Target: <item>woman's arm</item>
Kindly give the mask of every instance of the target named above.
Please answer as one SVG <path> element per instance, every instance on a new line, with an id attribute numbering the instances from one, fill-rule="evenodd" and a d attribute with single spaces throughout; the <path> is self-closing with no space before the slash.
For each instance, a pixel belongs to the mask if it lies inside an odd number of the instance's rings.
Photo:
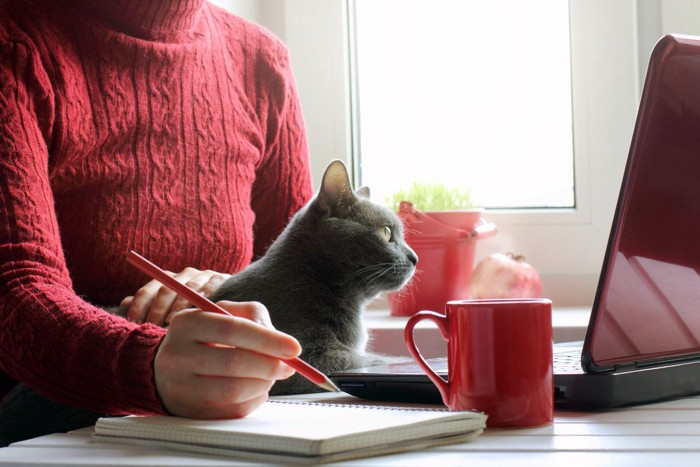
<path id="1" fill-rule="evenodd" d="M 287 377 L 292 371 L 278 359 L 297 356 L 301 349 L 295 339 L 271 329 L 265 309 L 259 306 L 228 305 L 237 318 L 190 310 L 175 318 L 169 331 L 149 323 L 139 324 L 109 314 L 85 301 L 74 292 L 61 243 L 49 174 L 49 149 L 55 112 L 49 79 L 30 43 L 6 39 L 0 27 L 0 372 L 56 401 L 101 413 L 118 414 L 151 414 L 169 411 L 175 414 L 202 417 L 242 416 L 254 409 L 267 397 L 267 391 L 276 379 Z"/>
<path id="2" fill-rule="evenodd" d="M 56 110 L 48 76 L 31 44 L 0 36 L 0 203 L 0 337 L 0 370 L 13 379 L 24 382 L 39 392 L 58 401 L 108 413 L 155 413 L 164 411 L 156 392 L 152 364 L 165 330 L 153 325 L 137 325 L 106 313 L 83 300 L 74 293 L 61 244 L 49 174 L 49 147 Z"/>

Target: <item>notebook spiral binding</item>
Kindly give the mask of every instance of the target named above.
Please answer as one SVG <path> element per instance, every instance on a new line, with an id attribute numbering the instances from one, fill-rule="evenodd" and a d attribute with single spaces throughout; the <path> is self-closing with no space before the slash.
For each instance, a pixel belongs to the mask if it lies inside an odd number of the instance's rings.
<path id="1" fill-rule="evenodd" d="M 418 411 L 425 412 L 423 411 L 436 412 L 449 412 L 449 409 L 445 408 L 419 407 L 394 406 L 380 405 L 337 403 L 310 401 L 277 400 L 276 400 L 270 400 L 268 401 L 277 404 L 304 405 L 309 405 L 330 407 L 347 408 L 358 409 L 381 410 L 404 411 Z"/>

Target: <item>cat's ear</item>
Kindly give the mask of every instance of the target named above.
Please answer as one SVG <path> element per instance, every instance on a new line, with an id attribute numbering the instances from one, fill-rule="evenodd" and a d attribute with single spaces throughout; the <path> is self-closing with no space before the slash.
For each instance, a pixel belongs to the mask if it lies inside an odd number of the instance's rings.
<path id="1" fill-rule="evenodd" d="M 370 198 L 370 188 L 366 186 L 364 186 L 360 188 L 354 193 L 359 196 L 368 199 Z"/>
<path id="2" fill-rule="evenodd" d="M 342 200 L 352 198 L 354 195 L 347 170 L 344 163 L 339 160 L 334 160 L 328 166 L 323 176 L 321 187 L 318 197 L 324 208 L 330 211 Z"/>

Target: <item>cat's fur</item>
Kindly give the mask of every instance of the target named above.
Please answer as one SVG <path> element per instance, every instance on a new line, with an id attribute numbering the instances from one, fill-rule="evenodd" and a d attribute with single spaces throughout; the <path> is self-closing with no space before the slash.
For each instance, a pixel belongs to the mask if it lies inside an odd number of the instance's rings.
<path id="1" fill-rule="evenodd" d="M 273 325 L 278 329 L 296 337 L 303 347 L 301 358 L 325 373 L 387 362 L 391 358 L 365 352 L 367 333 L 362 324 L 361 313 L 364 304 L 381 292 L 400 289 L 414 273 L 417 256 L 404 241 L 401 221 L 393 212 L 370 201 L 366 187 L 353 192 L 345 166 L 339 161 L 334 161 L 327 167 L 318 195 L 294 216 L 286 228 L 262 258 L 228 280 L 209 298 L 213 300 L 258 301 L 268 307 Z M 99 415 L 53 403 L 20 384 L 0 403 L 0 447 L 16 440 L 58 431 L 65 431 L 94 423 Z M 318 387 L 296 373 L 289 379 L 276 382 L 270 394 L 291 394 L 317 391 Z M 48 427 L 40 433 L 36 427 Z"/>
<path id="2" fill-rule="evenodd" d="M 264 258 L 228 280 L 211 298 L 215 301 L 224 299 L 236 301 L 259 300 L 268 308 L 273 325 L 280 330 L 296 337 L 304 349 L 300 357 L 325 373 L 386 362 L 383 357 L 364 353 L 367 336 L 360 317 L 363 305 L 382 291 L 400 289 L 413 274 L 417 258 L 404 241 L 401 221 L 393 212 L 370 201 L 366 188 L 353 193 L 345 167 L 339 160 L 329 166 L 324 176 L 321 188 L 316 198 L 296 214 L 280 237 L 269 248 Z M 271 394 L 283 394 L 309 392 L 316 389 L 312 383 L 297 374 L 290 379 L 276 383 Z M 388 226 L 392 237 L 385 241 L 383 234 Z"/>

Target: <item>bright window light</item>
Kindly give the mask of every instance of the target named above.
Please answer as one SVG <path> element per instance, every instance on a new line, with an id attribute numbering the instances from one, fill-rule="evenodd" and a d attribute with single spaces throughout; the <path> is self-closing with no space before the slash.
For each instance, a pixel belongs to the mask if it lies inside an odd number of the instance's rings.
<path id="1" fill-rule="evenodd" d="M 380 200 L 415 181 L 438 181 L 450 186 L 470 187 L 476 203 L 487 208 L 575 207 L 571 91 L 571 73 L 568 2 L 559 0 L 355 0 L 351 5 L 351 25 L 354 49 L 356 133 L 360 173 L 356 175 L 361 184 L 370 186 L 375 199 Z"/>

